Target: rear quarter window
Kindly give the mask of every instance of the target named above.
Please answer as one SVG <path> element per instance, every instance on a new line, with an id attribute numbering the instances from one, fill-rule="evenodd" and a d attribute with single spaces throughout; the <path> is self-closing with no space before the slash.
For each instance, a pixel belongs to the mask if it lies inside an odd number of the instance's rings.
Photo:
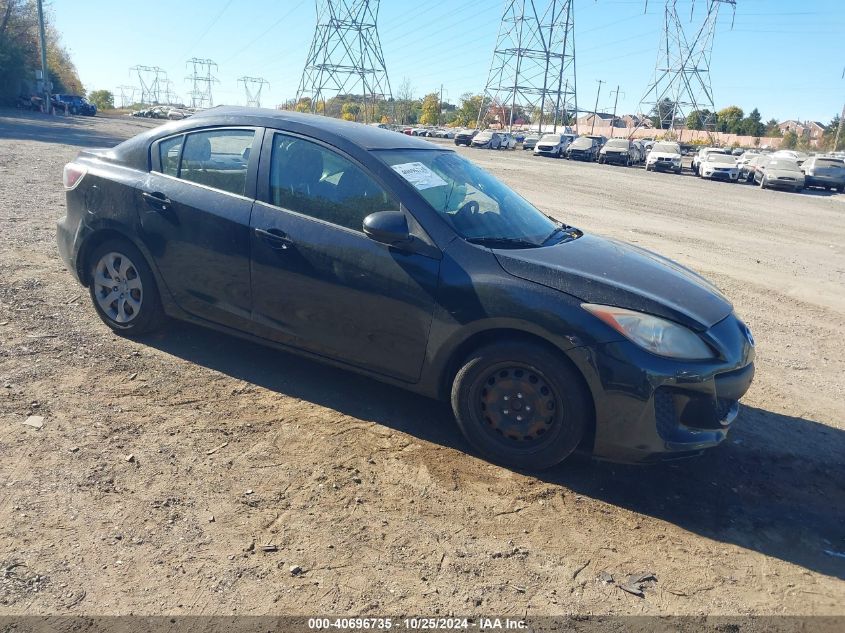
<path id="1" fill-rule="evenodd" d="M 178 177 L 178 171 L 180 155 L 184 137 L 178 136 L 172 138 L 166 139 L 160 142 L 158 147 L 161 168 L 161 172 L 174 177 Z"/>

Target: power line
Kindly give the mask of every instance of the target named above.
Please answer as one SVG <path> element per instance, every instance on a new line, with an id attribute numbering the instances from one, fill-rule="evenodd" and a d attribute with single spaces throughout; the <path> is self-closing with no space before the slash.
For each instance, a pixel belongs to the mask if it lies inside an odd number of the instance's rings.
<path id="1" fill-rule="evenodd" d="M 393 99 L 377 28 L 377 22 L 380 0 L 317 0 L 317 24 L 296 97 L 297 104 L 308 98 L 311 112 L 324 111 L 329 97 L 344 95 L 361 95 L 364 102 L 364 121 L 375 118 L 376 102 Z"/>
<path id="2" fill-rule="evenodd" d="M 559 122 L 565 124 L 572 113 L 577 113 L 573 0 L 547 0 L 545 7 L 539 6 L 542 0 L 509 0 L 506 4 L 484 93 L 489 108 L 480 109 L 478 123 L 479 128 L 483 117 L 491 110 L 502 112 L 501 124 L 512 128 L 517 107 L 533 120 L 538 122 L 538 131 L 542 132 L 544 122 L 550 118 L 555 131 Z M 506 121 L 503 115 L 506 106 L 510 111 Z"/>
<path id="3" fill-rule="evenodd" d="M 202 59 L 194 57 L 186 62 L 187 66 L 192 69 L 192 74 L 184 79 L 193 83 L 190 93 L 192 108 L 209 108 L 213 107 L 213 100 L 212 87 L 214 83 L 219 83 L 217 79 L 212 73 L 212 68 L 215 72 L 218 68 L 217 64 L 211 59 Z"/>
<path id="4" fill-rule="evenodd" d="M 714 133 L 716 123 L 715 108 L 710 77 L 710 63 L 719 10 L 723 4 L 731 5 L 735 16 L 736 0 L 706 0 L 706 10 L 703 18 L 693 23 L 695 0 L 691 4 L 690 21 L 692 28 L 688 28 L 678 12 L 678 0 L 664 0 L 664 26 L 655 69 L 654 79 L 645 92 L 640 102 L 640 114 L 656 113 L 658 128 L 673 130 L 693 112 L 704 113 L 703 129 Z"/>
<path id="5" fill-rule="evenodd" d="M 261 94 L 264 87 L 269 86 L 269 82 L 262 77 L 254 77 L 244 76 L 237 79 L 237 83 L 242 83 L 246 97 L 246 106 L 261 108 Z"/>

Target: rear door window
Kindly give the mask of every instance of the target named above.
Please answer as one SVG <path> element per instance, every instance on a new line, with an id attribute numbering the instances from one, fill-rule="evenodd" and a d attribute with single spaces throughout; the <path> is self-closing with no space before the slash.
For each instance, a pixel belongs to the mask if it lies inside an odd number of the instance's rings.
<path id="1" fill-rule="evenodd" d="M 245 195 L 247 169 L 255 132 L 251 130 L 238 130 L 226 129 L 199 132 L 188 134 L 181 155 L 179 178 L 238 195 Z"/>

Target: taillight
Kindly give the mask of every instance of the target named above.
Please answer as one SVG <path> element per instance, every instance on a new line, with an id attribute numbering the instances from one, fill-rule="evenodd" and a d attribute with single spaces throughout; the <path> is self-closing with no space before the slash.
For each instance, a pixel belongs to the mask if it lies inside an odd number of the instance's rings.
<path id="1" fill-rule="evenodd" d="M 87 169 L 83 166 L 73 163 L 69 163 L 64 166 L 63 175 L 63 185 L 66 190 L 72 190 L 80 183 L 82 179 L 87 173 Z"/>

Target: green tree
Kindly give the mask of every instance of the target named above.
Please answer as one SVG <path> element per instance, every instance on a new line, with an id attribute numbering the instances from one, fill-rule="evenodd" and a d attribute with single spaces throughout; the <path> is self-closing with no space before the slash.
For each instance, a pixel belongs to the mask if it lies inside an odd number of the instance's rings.
<path id="1" fill-rule="evenodd" d="M 114 98 L 112 92 L 105 90 L 98 90 L 90 92 L 88 99 L 96 106 L 98 110 L 105 110 L 114 109 Z"/>
<path id="2" fill-rule="evenodd" d="M 782 133 L 779 127 L 779 124 L 777 120 L 773 118 L 768 121 L 765 125 L 765 130 L 764 135 L 768 137 L 781 137 Z"/>
<path id="3" fill-rule="evenodd" d="M 677 103 L 667 98 L 666 97 L 654 106 L 650 114 L 651 121 L 655 128 L 662 129 L 668 129 L 672 127 L 677 110 Z"/>
<path id="4" fill-rule="evenodd" d="M 740 125 L 744 115 L 743 110 L 737 106 L 729 106 L 717 112 L 717 128 L 719 132 L 734 133 L 740 133 Z"/>
<path id="5" fill-rule="evenodd" d="M 434 125 L 438 123 L 440 106 L 438 93 L 430 93 L 424 97 L 421 106 L 421 110 L 420 123 L 424 125 Z"/>
<path id="6" fill-rule="evenodd" d="M 836 151 L 845 150 L 845 129 L 839 136 L 839 142 L 836 144 L 836 136 L 840 121 L 840 116 L 836 115 L 831 121 L 824 131 L 822 138 L 822 147 L 831 151 Z"/>
<path id="7" fill-rule="evenodd" d="M 798 144 L 798 137 L 795 131 L 790 130 L 785 134 L 783 135 L 783 139 L 780 145 L 781 149 L 795 149 Z"/>
<path id="8" fill-rule="evenodd" d="M 765 132 L 765 127 L 762 122 L 762 118 L 758 109 L 754 108 L 750 114 L 741 121 L 740 130 L 743 135 L 758 137 L 763 135 Z"/>
<path id="9" fill-rule="evenodd" d="M 686 121 L 686 127 L 691 130 L 705 130 L 709 123 L 712 123 L 712 113 L 707 109 L 703 109 L 701 110 L 695 110 L 688 115 Z"/>
<path id="10" fill-rule="evenodd" d="M 341 110 L 341 116 L 344 120 L 353 121 L 357 121 L 359 116 L 361 112 L 361 108 L 357 103 L 351 102 L 347 102 L 342 105 Z"/>
<path id="11" fill-rule="evenodd" d="M 480 113 L 487 110 L 490 101 L 480 94 L 465 93 L 461 97 L 460 105 L 456 111 L 456 115 L 453 123 L 458 126 L 475 126 L 478 121 Z M 482 126 L 486 125 L 486 120 L 483 120 Z"/>

